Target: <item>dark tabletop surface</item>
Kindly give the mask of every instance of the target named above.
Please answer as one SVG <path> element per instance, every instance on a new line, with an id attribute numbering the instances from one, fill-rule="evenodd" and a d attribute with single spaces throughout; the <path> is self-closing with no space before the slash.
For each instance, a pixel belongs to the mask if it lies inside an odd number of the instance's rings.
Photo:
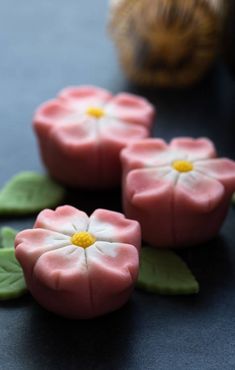
<path id="1" fill-rule="evenodd" d="M 0 16 L 0 186 L 18 171 L 27 170 L 44 171 L 39 158 L 35 139 L 31 127 L 32 114 L 37 105 L 54 96 L 63 86 L 81 84 L 93 84 L 105 87 L 114 92 L 125 90 L 147 96 L 158 107 L 158 117 L 153 133 L 168 140 L 175 136 L 207 136 L 214 140 L 220 155 L 235 159 L 235 83 L 225 66 L 219 63 L 200 85 L 185 91 L 144 90 L 129 84 L 124 78 L 117 61 L 114 49 L 106 31 L 107 0 L 40 0 L 9 0 L 1 3 Z M 200 283 L 201 289 L 199 295 L 188 297 L 167 297 L 147 294 L 136 290 L 130 302 L 119 311 L 91 321 L 71 321 L 60 318 L 44 310 L 28 295 L 18 300 L 0 304 L 0 370 L 33 370 L 122 369 L 195 370 L 206 369 L 231 370 L 235 368 L 235 211 L 232 207 L 218 238 L 204 246 L 183 251 L 182 255 L 188 263 Z M 68 201 L 89 213 L 97 207 L 121 210 L 119 190 L 107 192 L 70 192 Z M 7 225 L 22 229 L 33 226 L 34 218 L 0 219 L 0 226 Z"/>

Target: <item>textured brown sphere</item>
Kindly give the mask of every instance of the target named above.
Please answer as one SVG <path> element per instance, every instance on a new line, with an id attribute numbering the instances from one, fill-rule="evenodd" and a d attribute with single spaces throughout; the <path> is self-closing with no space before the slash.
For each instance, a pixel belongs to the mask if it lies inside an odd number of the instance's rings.
<path id="1" fill-rule="evenodd" d="M 113 0 L 111 4 L 110 27 L 112 37 L 117 47 L 121 64 L 130 79 L 142 85 L 177 86 L 187 86 L 199 80 L 211 65 L 218 53 L 224 21 L 225 8 L 223 0 Z"/>

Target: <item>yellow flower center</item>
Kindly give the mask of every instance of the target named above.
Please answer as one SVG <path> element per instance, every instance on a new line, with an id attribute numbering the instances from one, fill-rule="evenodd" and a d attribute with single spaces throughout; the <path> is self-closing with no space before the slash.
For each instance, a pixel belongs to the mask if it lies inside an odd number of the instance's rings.
<path id="1" fill-rule="evenodd" d="M 193 169 L 193 165 L 190 161 L 182 160 L 177 160 L 172 163 L 172 167 L 179 172 L 183 172 L 181 173 L 192 171 Z"/>
<path id="2" fill-rule="evenodd" d="M 80 232 L 73 234 L 73 236 L 71 238 L 71 242 L 76 246 L 81 247 L 85 249 L 87 248 L 96 242 L 96 238 L 91 234 L 88 232 L 83 231 L 85 232 Z"/>
<path id="3" fill-rule="evenodd" d="M 101 118 L 105 115 L 105 111 L 101 108 L 97 107 L 90 106 L 92 107 L 89 107 L 86 111 L 87 114 L 93 117 L 98 119 Z"/>

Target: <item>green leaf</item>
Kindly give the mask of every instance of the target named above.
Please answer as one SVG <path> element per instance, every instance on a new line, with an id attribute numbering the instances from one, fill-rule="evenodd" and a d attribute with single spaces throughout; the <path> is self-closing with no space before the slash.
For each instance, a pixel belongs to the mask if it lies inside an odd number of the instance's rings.
<path id="1" fill-rule="evenodd" d="M 6 300 L 15 298 L 19 297 L 25 293 L 27 289 L 26 286 L 22 269 L 15 257 L 15 250 L 12 248 L 4 248 L 0 250 L 0 300 Z"/>
<path id="2" fill-rule="evenodd" d="M 194 294 L 199 292 L 199 285 L 190 271 L 182 259 L 173 252 L 168 250 L 162 250 L 146 247 L 142 249 L 140 264 L 140 270 L 137 285 L 140 288 L 149 292 L 167 295 L 171 295 Z"/>
<path id="3" fill-rule="evenodd" d="M 14 229 L 9 227 L 4 227 L 0 229 L 0 248 L 14 248 L 14 241 L 17 233 L 19 232 Z"/>
<path id="4" fill-rule="evenodd" d="M 60 204 L 65 194 L 65 189 L 56 183 L 47 176 L 31 172 L 22 172 L 12 178 L 0 192 L 0 215 L 6 216 L 25 215 L 39 212 L 40 211 L 45 208 L 52 208 Z"/>

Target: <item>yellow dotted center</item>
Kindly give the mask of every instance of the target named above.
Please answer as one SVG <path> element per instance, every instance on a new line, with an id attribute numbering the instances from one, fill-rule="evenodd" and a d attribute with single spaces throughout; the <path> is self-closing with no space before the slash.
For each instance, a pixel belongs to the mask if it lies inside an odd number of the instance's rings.
<path id="1" fill-rule="evenodd" d="M 184 160 L 177 160 L 173 162 L 172 167 L 179 172 L 188 172 L 193 170 L 193 164 L 191 162 Z"/>
<path id="2" fill-rule="evenodd" d="M 94 236 L 88 232 L 78 232 L 73 235 L 71 239 L 72 244 L 77 245 L 75 246 L 81 247 L 85 249 L 94 244 L 96 240 Z"/>
<path id="3" fill-rule="evenodd" d="M 97 107 L 89 107 L 86 111 L 87 114 L 98 119 L 104 116 L 105 115 L 105 111 L 101 108 Z"/>

